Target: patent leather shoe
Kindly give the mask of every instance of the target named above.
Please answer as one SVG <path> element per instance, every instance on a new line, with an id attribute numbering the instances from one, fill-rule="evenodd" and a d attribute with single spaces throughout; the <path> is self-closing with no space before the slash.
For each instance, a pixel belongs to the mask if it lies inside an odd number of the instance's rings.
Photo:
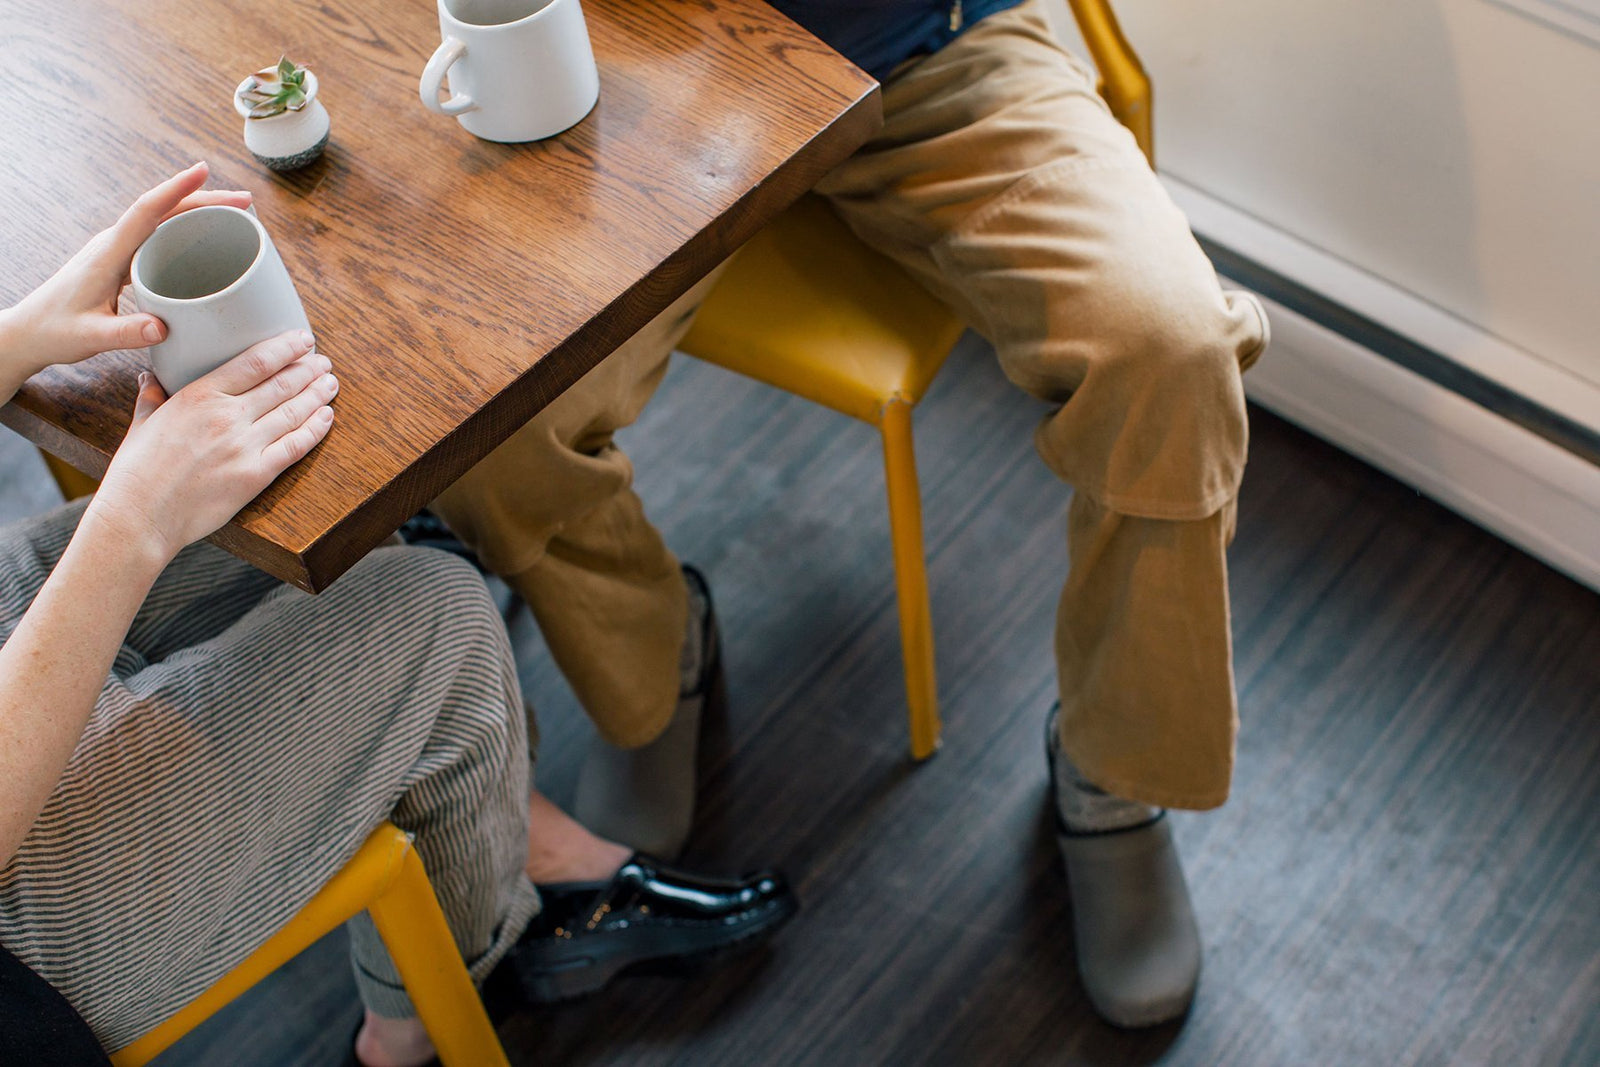
<path id="1" fill-rule="evenodd" d="M 798 901 L 784 876 L 768 870 L 740 879 L 716 879 L 675 870 L 637 852 L 606 882 L 539 885 L 543 907 L 509 957 L 525 998 L 538 1003 L 555 1003 L 597 992 L 623 973 L 671 973 L 708 959 L 750 948 L 764 941 L 797 912 Z"/>

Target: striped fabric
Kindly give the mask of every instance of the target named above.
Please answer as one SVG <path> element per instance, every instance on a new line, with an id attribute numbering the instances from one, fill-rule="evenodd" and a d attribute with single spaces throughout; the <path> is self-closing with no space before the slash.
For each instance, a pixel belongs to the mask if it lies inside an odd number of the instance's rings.
<path id="1" fill-rule="evenodd" d="M 473 568 L 442 552 L 400 547 L 380 549 L 317 598 L 286 587 L 210 545 L 188 548 L 159 580 L 129 633 L 69 766 L 16 856 L 0 870 L 0 942 L 69 998 L 107 1049 L 118 1049 L 171 1015 L 280 929 L 345 862 L 384 817 L 412 833 L 456 939 L 476 978 L 483 978 L 537 911 L 537 895 L 524 874 L 529 765 L 521 699 L 504 627 Z M 82 510 L 80 503 L 0 531 L 0 637 L 8 637 L 64 548 Z M 366 1005 L 384 1016 L 408 1016 L 412 1009 L 369 920 L 361 916 L 350 931 L 358 987 Z"/>

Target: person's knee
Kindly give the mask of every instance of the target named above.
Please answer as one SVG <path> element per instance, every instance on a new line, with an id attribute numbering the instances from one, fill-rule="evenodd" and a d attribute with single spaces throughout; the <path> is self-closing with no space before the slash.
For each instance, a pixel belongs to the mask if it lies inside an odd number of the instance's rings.
<path id="1" fill-rule="evenodd" d="M 1204 284 L 1172 284 L 1172 273 L 1148 277 L 1123 279 L 1077 309 L 1063 308 L 1065 319 L 1037 340 L 1036 366 L 1042 374 L 1057 376 L 1040 391 L 1063 406 L 1043 424 L 1035 441 L 1043 456 L 1063 478 L 1121 511 L 1152 518 L 1193 518 L 1212 513 L 1237 490 L 1249 441 L 1241 366 L 1260 349 L 1261 327 L 1253 309 L 1228 300 L 1209 277 Z"/>
<path id="2" fill-rule="evenodd" d="M 385 607 L 401 611 L 421 609 L 424 605 L 488 600 L 488 594 L 481 575 L 469 562 L 457 555 L 431 548 L 402 545 L 389 545 L 375 550 L 354 566 L 346 577 L 332 587 L 330 593 L 347 586 L 352 593 L 375 594 L 385 602 Z"/>
<path id="3" fill-rule="evenodd" d="M 1230 298 L 1208 279 L 1202 284 L 1183 284 L 1156 274 L 1127 280 L 1098 299 L 1082 326 L 1104 368 L 1122 375 L 1181 385 L 1237 379 L 1243 368 L 1257 356 L 1264 341 L 1263 321 L 1250 306 Z M 1183 392 L 1197 396 L 1207 395 L 1203 390 L 1182 388 Z"/>
<path id="4" fill-rule="evenodd" d="M 414 646 L 420 656 L 456 656 L 475 648 L 499 649 L 505 645 L 504 624 L 479 570 L 458 555 L 430 548 L 392 545 L 372 552 L 321 596 L 330 600 L 348 599 L 359 616 L 366 644 L 392 650 Z"/>
<path id="5" fill-rule="evenodd" d="M 447 680 L 455 698 L 446 701 L 464 721 L 458 725 L 479 736 L 478 741 L 501 748 L 521 724 L 516 671 L 504 622 L 480 572 L 468 562 L 453 554 L 426 548 L 399 546 L 377 550 L 361 563 L 360 578 L 384 589 L 382 601 L 368 616 L 380 639 L 396 647 L 413 646 L 419 659 L 427 661 Z"/>
<path id="6" fill-rule="evenodd" d="M 431 508 L 489 569 L 505 578 L 530 569 L 543 558 L 552 539 L 574 523 L 630 492 L 634 470 L 625 453 L 615 445 L 611 428 L 599 424 L 560 434 L 550 425 L 529 425 L 514 439 L 480 463 L 431 503 Z"/>

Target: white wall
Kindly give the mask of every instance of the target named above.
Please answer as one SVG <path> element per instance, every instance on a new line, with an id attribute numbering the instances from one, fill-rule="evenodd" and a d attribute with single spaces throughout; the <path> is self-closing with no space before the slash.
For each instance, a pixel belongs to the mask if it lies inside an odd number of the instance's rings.
<path id="1" fill-rule="evenodd" d="M 1600 430 L 1600 0 L 1113 0 L 1124 29 L 1153 77 L 1157 166 L 1196 231 L 1583 425 Z M 1245 379 L 1252 398 L 1376 465 L 1587 584 L 1600 590 L 1600 468 L 1278 306 L 1273 349 Z M 1062 40 L 1082 49 L 1063 0 L 1045 0 Z"/>
<path id="2" fill-rule="evenodd" d="M 1119 18 L 1154 79 L 1157 157 L 1164 175 L 1481 332 L 1480 345 L 1495 352 L 1448 351 L 1483 372 L 1530 392 L 1592 426 L 1600 426 L 1600 0 L 1115 0 Z M 1362 307 L 1394 329 L 1415 334 L 1391 309 Z M 1070 39 L 1072 22 L 1060 0 L 1050 0 L 1052 18 Z M 1267 264 L 1294 278 L 1301 267 L 1287 261 Z M 1559 394 L 1576 389 L 1587 403 Z"/>

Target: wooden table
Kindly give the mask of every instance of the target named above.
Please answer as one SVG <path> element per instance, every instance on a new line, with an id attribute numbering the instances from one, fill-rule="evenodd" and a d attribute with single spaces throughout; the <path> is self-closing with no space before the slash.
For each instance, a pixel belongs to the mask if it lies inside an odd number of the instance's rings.
<path id="1" fill-rule="evenodd" d="M 325 444 L 271 487 L 213 540 L 265 570 L 313 592 L 327 585 L 725 257 L 869 136 L 881 121 L 876 83 L 759 0 L 583 0 L 603 84 L 598 108 L 574 129 L 542 143 L 509 147 L 478 140 L 417 101 L 417 77 L 440 37 L 430 0 L 288 0 L 259 5 L 198 0 L 0 0 L 0 294 L 18 300 L 145 188 L 198 158 L 211 162 L 214 186 L 249 189 L 299 288 L 320 343 L 342 379 L 337 422 Z M 35 377 L 0 414 L 6 425 L 88 473 L 101 474 L 125 431 L 144 351 L 113 353 Z M 284 53 L 316 70 L 334 129 L 321 161 L 290 176 L 272 176 L 246 153 L 230 93 L 239 79 Z"/>

